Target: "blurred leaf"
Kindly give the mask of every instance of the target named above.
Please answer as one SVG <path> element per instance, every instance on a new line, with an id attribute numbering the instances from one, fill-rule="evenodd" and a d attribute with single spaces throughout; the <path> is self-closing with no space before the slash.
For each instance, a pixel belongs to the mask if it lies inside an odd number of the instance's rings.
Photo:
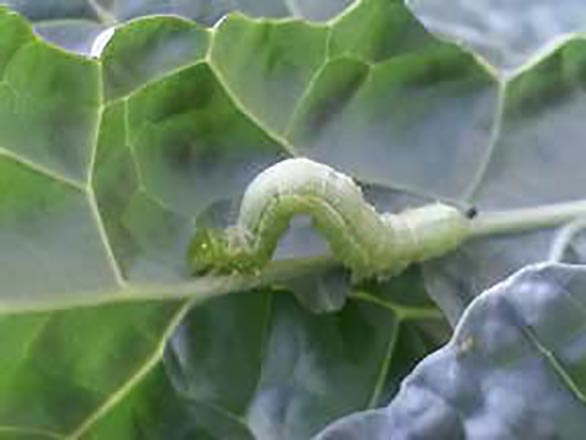
<path id="1" fill-rule="evenodd" d="M 407 0 L 408 8 L 433 32 L 452 41 L 458 41 L 480 54 L 502 71 L 508 73 L 539 56 L 539 52 L 552 42 L 583 31 L 586 9 L 580 0 L 518 0 L 514 2 L 505 2 L 494 0 L 470 3 L 463 0 Z M 147 0 L 140 1 L 132 0 L 46 0 L 41 2 L 33 0 L 4 0 L 0 2 L 23 14 L 35 24 L 35 30 L 47 40 L 78 53 L 89 53 L 92 43 L 100 31 L 116 23 L 121 23 L 147 15 L 172 14 L 191 19 L 203 25 L 213 25 L 229 12 L 238 11 L 253 17 L 292 17 L 318 21 L 329 20 L 354 3 L 363 4 L 363 1 L 339 0 Z M 370 33 L 375 39 L 397 33 L 396 21 L 405 15 L 411 14 L 398 4 L 392 15 L 387 15 L 388 26 L 370 28 Z M 410 46 L 416 39 L 407 36 L 402 39 Z M 392 0 L 381 8 L 395 7 Z M 378 12 L 371 8 L 366 14 Z M 358 44 L 364 43 L 358 39 L 354 42 Z"/>
<path id="2" fill-rule="evenodd" d="M 354 414 L 334 423 L 316 438 L 323 439 L 386 439 L 391 437 L 408 438 L 496 438 L 579 439 L 586 428 L 584 399 L 585 385 L 584 367 L 586 350 L 584 330 L 584 315 L 586 271 L 583 267 L 566 265 L 539 265 L 528 267 L 477 297 L 467 310 L 448 344 L 422 361 L 403 383 L 398 394 L 386 408 Z"/>
<path id="3" fill-rule="evenodd" d="M 407 0 L 407 4 L 430 30 L 451 40 L 460 41 L 488 59 L 493 64 L 505 72 L 509 72 L 536 57 L 540 56 L 539 52 L 557 40 L 562 40 L 569 35 L 583 32 L 586 15 L 586 8 L 581 0 L 522 0 L 510 1 L 488 0 L 477 2 L 468 2 L 464 0 Z"/>
<path id="4" fill-rule="evenodd" d="M 75 53 L 89 54 L 96 39 L 101 32 L 111 27 L 138 18 L 155 15 L 174 15 L 193 20 L 203 25 L 211 26 L 231 11 L 239 11 L 253 17 L 296 18 L 323 21 L 330 19 L 350 5 L 353 0 L 175 0 L 58 0 L 0 0 L 0 5 L 5 5 L 25 16 L 34 26 L 35 31 L 46 40 Z"/>

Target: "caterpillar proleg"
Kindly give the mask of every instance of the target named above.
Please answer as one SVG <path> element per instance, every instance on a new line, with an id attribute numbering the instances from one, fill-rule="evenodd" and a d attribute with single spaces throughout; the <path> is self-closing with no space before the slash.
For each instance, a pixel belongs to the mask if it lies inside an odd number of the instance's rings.
<path id="1" fill-rule="evenodd" d="M 292 217 L 299 214 L 310 215 L 314 226 L 327 241 L 333 253 L 340 262 L 351 270 L 354 281 L 375 276 L 381 278 L 395 275 L 412 263 L 439 256 L 457 247 L 468 235 L 468 217 L 458 209 L 441 203 L 435 203 L 395 214 L 385 213 L 380 214 L 365 200 L 359 187 L 351 178 L 323 164 L 304 158 L 283 160 L 261 172 L 247 187 L 241 203 L 237 224 L 225 230 L 198 229 L 187 251 L 194 274 L 211 272 L 248 272 L 260 269 L 269 262 L 280 238 L 286 230 Z"/>

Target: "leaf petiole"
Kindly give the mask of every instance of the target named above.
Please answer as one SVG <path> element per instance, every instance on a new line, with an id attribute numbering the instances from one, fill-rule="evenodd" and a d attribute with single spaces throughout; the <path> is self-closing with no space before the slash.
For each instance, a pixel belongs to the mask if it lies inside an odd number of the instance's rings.
<path id="1" fill-rule="evenodd" d="M 469 237 L 476 237 L 500 234 L 506 234 L 527 231 L 535 229 L 553 227 L 567 223 L 586 216 L 586 201 L 582 200 L 578 201 L 570 202 L 537 206 L 538 207 L 525 208 L 497 211 L 482 213 L 469 221 Z"/>

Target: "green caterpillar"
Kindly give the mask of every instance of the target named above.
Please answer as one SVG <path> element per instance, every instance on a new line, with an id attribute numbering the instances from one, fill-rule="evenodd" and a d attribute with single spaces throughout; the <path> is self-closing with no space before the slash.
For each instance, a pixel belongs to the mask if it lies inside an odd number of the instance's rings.
<path id="1" fill-rule="evenodd" d="M 250 273 L 263 268 L 270 260 L 281 236 L 285 233 L 293 216 L 300 214 L 310 215 L 315 228 L 327 241 L 333 253 L 342 264 L 349 268 L 355 281 L 372 277 L 384 278 L 395 275 L 412 263 L 439 256 L 455 248 L 469 235 L 469 219 L 459 209 L 440 203 L 432 204 L 395 214 L 386 213 L 380 214 L 363 198 L 362 191 L 351 178 L 327 166 L 305 158 L 296 158 L 283 161 L 265 170 L 256 177 L 245 191 L 236 225 L 225 230 L 202 228 L 198 229 L 188 248 L 188 256 L 194 275 L 212 272 L 228 273 L 237 272 Z"/>

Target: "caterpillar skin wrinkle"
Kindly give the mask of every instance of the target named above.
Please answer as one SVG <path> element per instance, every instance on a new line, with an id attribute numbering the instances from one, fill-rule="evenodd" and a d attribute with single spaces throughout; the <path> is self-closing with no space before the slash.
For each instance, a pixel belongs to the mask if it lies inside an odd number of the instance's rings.
<path id="1" fill-rule="evenodd" d="M 384 278 L 396 275 L 412 263 L 439 256 L 454 249 L 469 235 L 469 219 L 456 208 L 440 203 L 427 205 L 397 214 L 385 213 L 379 214 L 364 198 L 361 190 L 351 178 L 323 164 L 304 158 L 296 158 L 282 161 L 264 170 L 248 185 L 242 200 L 237 224 L 225 230 L 199 228 L 189 246 L 188 255 L 194 274 L 210 273 L 253 272 L 265 266 L 270 260 L 281 236 L 285 233 L 293 215 L 309 215 L 316 230 L 326 239 L 335 257 L 351 270 L 354 281 L 372 277 Z"/>

